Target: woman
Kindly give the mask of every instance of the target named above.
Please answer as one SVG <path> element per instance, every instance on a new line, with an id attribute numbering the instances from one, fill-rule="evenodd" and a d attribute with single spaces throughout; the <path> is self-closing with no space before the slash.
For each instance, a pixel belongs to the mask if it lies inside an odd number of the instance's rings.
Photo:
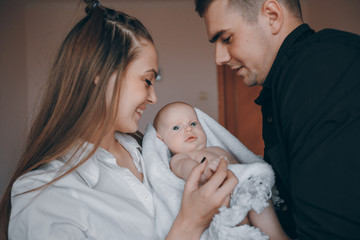
<path id="1" fill-rule="evenodd" d="M 157 239 L 151 187 L 146 178 L 140 145 L 128 133 L 135 133 L 138 128 L 138 122 L 147 104 L 154 104 L 157 100 L 153 85 L 158 71 L 157 56 L 151 36 L 142 24 L 135 18 L 102 6 L 98 1 L 85 0 L 87 16 L 80 20 L 67 36 L 60 49 L 49 78 L 49 86 L 43 100 L 42 105 L 29 134 L 25 151 L 1 202 L 1 239 Z M 232 173 L 226 170 L 226 163 L 222 162 L 209 182 L 199 188 L 198 182 L 205 165 L 200 165 L 193 171 L 186 184 L 181 209 L 166 239 L 198 239 L 217 211 L 218 207 L 229 202 L 229 195 L 237 184 L 237 180 Z"/>

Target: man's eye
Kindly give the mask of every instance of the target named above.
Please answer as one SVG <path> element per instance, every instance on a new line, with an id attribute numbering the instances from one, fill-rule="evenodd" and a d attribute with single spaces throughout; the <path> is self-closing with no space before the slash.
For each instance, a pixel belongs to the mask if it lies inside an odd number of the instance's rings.
<path id="1" fill-rule="evenodd" d="M 196 126 L 197 124 L 197 122 L 193 122 L 192 121 L 191 126 Z"/>
<path id="2" fill-rule="evenodd" d="M 146 84 L 149 86 L 153 85 L 152 84 L 152 82 L 150 80 L 146 79 L 145 80 Z"/>
<path id="3" fill-rule="evenodd" d="M 174 125 L 173 130 L 177 130 L 181 127 L 178 126 L 175 126 Z"/>

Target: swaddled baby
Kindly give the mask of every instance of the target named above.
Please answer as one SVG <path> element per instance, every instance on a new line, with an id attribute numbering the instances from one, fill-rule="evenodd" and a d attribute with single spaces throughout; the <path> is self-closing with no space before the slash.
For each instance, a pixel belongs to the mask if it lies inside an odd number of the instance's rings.
<path id="1" fill-rule="evenodd" d="M 180 178 L 187 180 L 193 168 L 199 164 L 205 161 L 206 166 L 198 184 L 204 184 L 213 175 L 222 159 L 226 160 L 230 164 L 238 164 L 230 154 L 222 148 L 216 146 L 210 147 L 206 147 L 207 137 L 199 121 L 196 113 L 193 107 L 186 103 L 180 102 L 175 102 L 166 105 L 158 112 L 154 120 L 154 127 L 157 132 L 157 137 L 163 141 L 168 147 L 172 155 L 170 162 L 170 167 L 174 174 Z M 288 239 L 281 227 L 271 205 L 264 209 L 261 213 L 257 213 L 251 210 L 248 215 L 236 222 L 237 225 L 245 224 L 252 225 L 257 227 L 272 239 Z"/>

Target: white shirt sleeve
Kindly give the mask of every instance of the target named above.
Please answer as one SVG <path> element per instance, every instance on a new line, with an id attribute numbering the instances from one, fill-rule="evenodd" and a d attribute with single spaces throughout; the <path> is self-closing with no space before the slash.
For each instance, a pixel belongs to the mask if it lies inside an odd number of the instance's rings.
<path id="1" fill-rule="evenodd" d="M 16 196 L 12 198 L 12 209 L 9 227 L 9 239 L 49 240 L 80 239 L 89 239 L 87 236 L 88 227 L 86 219 L 86 212 L 80 201 L 78 201 L 76 192 L 71 189 L 61 189 L 57 188 L 55 192 L 52 186 L 48 186 L 45 190 L 40 192 L 38 191 Z M 26 185 L 27 181 L 23 180 L 15 183 L 13 187 L 14 190 L 23 190 Z M 56 201 L 56 205 L 54 207 L 54 200 L 62 200 L 60 201 Z"/>
<path id="2" fill-rule="evenodd" d="M 98 149 L 88 161 L 72 172 L 41 191 L 35 191 L 20 195 L 20 194 L 38 187 L 50 182 L 68 159 L 67 155 L 58 160 L 54 160 L 42 167 L 27 174 L 16 181 L 12 189 L 12 206 L 9 227 L 9 239 L 15 240 L 34 239 L 38 240 L 91 239 L 127 239 L 131 240 L 146 239 L 160 239 L 156 231 L 153 198 L 150 186 L 139 181 L 128 169 L 118 166 L 113 155 L 102 149 Z M 143 159 L 139 152 L 137 143 L 126 142 L 125 146 L 135 160 L 143 164 Z"/>

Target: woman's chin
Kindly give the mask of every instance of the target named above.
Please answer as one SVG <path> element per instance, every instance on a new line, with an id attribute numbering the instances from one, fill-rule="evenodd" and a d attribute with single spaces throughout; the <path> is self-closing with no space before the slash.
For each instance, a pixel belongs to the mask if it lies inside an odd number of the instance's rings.
<path id="1" fill-rule="evenodd" d="M 128 133 L 134 133 L 138 131 L 138 124 L 134 124 L 133 126 L 129 126 L 126 128 L 122 128 L 116 131 L 119 131 L 117 132 Z"/>

